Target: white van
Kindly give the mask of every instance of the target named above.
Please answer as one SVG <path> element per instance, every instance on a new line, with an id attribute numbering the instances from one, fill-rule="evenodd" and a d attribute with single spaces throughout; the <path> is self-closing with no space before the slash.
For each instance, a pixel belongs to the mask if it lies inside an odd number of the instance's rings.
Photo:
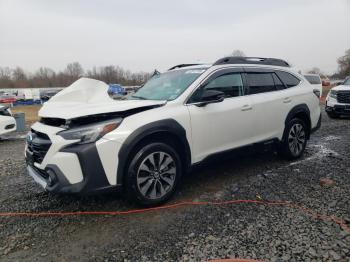
<path id="1" fill-rule="evenodd" d="M 33 93 L 31 89 L 18 89 L 17 99 L 20 100 L 33 100 L 34 98 Z"/>

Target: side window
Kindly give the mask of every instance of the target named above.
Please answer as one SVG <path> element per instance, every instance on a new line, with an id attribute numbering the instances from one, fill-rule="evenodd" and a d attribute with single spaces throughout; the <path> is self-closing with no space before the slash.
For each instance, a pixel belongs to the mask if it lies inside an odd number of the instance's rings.
<path id="1" fill-rule="evenodd" d="M 285 88 L 285 86 L 281 81 L 278 76 L 274 73 L 272 74 L 275 86 L 278 90 L 286 89 Z"/>
<path id="2" fill-rule="evenodd" d="M 249 94 L 255 94 L 275 91 L 278 89 L 276 89 L 273 77 L 271 73 L 247 73 L 247 79 L 249 87 Z"/>
<path id="3" fill-rule="evenodd" d="M 282 81 L 285 85 L 285 86 L 289 88 L 292 87 L 297 86 L 300 82 L 300 80 L 296 77 L 289 73 L 281 71 L 276 71 L 276 72 L 278 76 Z"/>
<path id="4" fill-rule="evenodd" d="M 199 102 L 201 97 L 201 94 L 206 90 L 213 90 L 220 91 L 224 93 L 226 98 L 233 97 L 241 96 L 244 95 L 244 88 L 242 78 L 240 73 L 230 73 L 232 74 L 227 74 L 219 76 L 216 78 L 212 80 L 202 88 L 201 89 L 197 89 L 196 91 L 190 99 L 189 102 L 193 103 L 195 102 Z"/>

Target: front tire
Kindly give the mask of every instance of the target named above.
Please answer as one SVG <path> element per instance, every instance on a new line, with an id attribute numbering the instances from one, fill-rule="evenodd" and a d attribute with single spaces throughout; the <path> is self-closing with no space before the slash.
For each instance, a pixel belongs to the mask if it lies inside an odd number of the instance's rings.
<path id="1" fill-rule="evenodd" d="M 303 155 L 307 142 L 307 127 L 304 121 L 300 119 L 296 118 L 290 121 L 286 126 L 280 152 L 285 158 L 290 159 L 290 160 L 299 158 Z"/>
<path id="2" fill-rule="evenodd" d="M 136 150 L 128 167 L 128 171 L 126 179 L 126 189 L 129 200 L 130 200 L 144 206 L 153 206 L 158 205 L 168 200 L 172 196 L 175 191 L 182 172 L 182 166 L 180 158 L 176 150 L 170 145 L 160 142 L 151 142 L 150 144 L 144 145 L 137 150 Z"/>

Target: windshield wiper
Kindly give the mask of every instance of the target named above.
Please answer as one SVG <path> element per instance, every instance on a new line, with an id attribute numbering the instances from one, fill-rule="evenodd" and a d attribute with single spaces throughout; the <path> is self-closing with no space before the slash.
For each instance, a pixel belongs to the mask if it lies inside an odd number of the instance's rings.
<path id="1" fill-rule="evenodd" d="M 132 95 L 131 97 L 137 98 L 143 100 L 149 100 L 147 98 L 140 96 L 136 96 Z"/>

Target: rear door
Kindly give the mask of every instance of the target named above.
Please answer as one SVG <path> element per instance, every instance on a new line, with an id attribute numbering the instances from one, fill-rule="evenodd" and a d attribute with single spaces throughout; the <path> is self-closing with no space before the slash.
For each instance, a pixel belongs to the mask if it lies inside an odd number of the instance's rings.
<path id="1" fill-rule="evenodd" d="M 273 70 L 258 68 L 245 68 L 248 87 L 248 93 L 254 108 L 254 131 L 253 138 L 255 142 L 258 142 L 275 138 L 279 136 L 280 130 L 284 128 L 284 124 L 291 99 L 285 91 L 285 86 Z"/>
<path id="2" fill-rule="evenodd" d="M 197 162 L 209 155 L 238 147 L 244 145 L 249 144 L 251 141 L 253 122 L 253 112 L 250 99 L 246 94 L 242 75 L 243 71 L 241 68 L 234 68 L 232 69 L 225 69 L 214 72 L 193 94 L 187 103 L 187 106 L 190 114 L 192 130 L 192 149 L 194 162 Z M 200 94 L 206 89 L 210 89 L 220 91 L 225 93 L 225 98 L 222 102 L 209 104 L 205 106 L 201 107 L 197 105 L 200 100 Z"/>

